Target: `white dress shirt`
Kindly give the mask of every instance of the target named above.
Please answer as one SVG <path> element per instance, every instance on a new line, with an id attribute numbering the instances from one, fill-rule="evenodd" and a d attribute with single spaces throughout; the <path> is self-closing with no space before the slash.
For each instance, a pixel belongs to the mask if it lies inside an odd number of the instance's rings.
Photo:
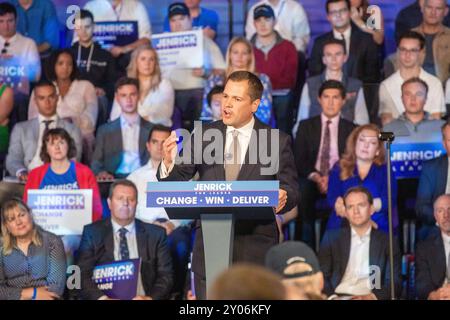
<path id="1" fill-rule="evenodd" d="M 248 12 L 246 26 L 245 28 L 246 36 L 249 40 L 256 32 L 254 25 L 253 14 L 255 8 L 260 5 L 265 4 L 270 5 L 273 9 L 275 14 L 276 20 L 275 30 L 278 31 L 283 38 L 293 42 L 297 50 L 298 51 L 305 52 L 310 38 L 310 27 L 306 13 L 302 5 L 296 1 L 292 0 L 280 0 L 277 6 L 273 6 L 268 0 L 263 0 L 254 4 Z"/>
<path id="2" fill-rule="evenodd" d="M 450 246 L 450 236 L 446 235 L 445 233 L 441 233 L 444 244 L 445 253 L 446 261 L 446 270 L 449 270 L 449 264 Z M 449 283 L 450 274 L 446 274 L 446 276 L 444 284 L 449 284 L 450 282 Z"/>
<path id="3" fill-rule="evenodd" d="M 339 294 L 362 295 L 367 295 L 371 293 L 371 289 L 369 285 L 369 262 L 370 242 L 371 226 L 364 235 L 360 237 L 352 227 L 351 230 L 351 243 L 349 259 L 344 275 L 339 285 L 336 287 L 335 292 Z"/>
<path id="4" fill-rule="evenodd" d="M 123 147 L 123 153 L 122 160 L 116 172 L 118 174 L 128 174 L 134 171 L 140 167 L 139 143 L 140 125 L 140 118 L 138 114 L 136 114 L 135 118 L 130 121 L 126 119 L 121 114 L 120 119 Z"/>
<path id="5" fill-rule="evenodd" d="M 351 31 L 351 27 L 350 27 L 345 31 L 343 33 L 344 37 L 346 46 L 346 51 L 348 57 L 350 53 Z M 342 40 L 343 40 L 341 33 L 336 31 L 337 30 L 333 29 L 333 34 L 335 39 Z"/>
<path id="6" fill-rule="evenodd" d="M 45 117 L 39 114 L 38 116 L 39 124 L 39 131 L 38 142 L 36 151 L 35 155 L 28 166 L 28 171 L 30 171 L 35 168 L 43 164 L 43 163 L 40 157 L 40 154 L 42 146 L 42 140 L 45 128 L 45 123 L 42 121 L 48 120 L 52 120 L 54 121 L 49 124 L 49 129 L 53 129 L 56 128 L 58 117 L 56 114 L 53 116 L 49 118 L 45 118 Z M 17 175 L 23 170 L 19 170 L 19 172 L 15 174 Z"/>
<path id="7" fill-rule="evenodd" d="M 123 227 L 128 230 L 125 236 L 127 240 L 128 247 L 129 253 L 129 259 L 138 259 L 139 255 L 136 234 L 136 230 L 135 221 L 131 222 L 133 223 Z M 112 219 L 111 220 L 113 229 L 114 247 L 114 257 L 115 261 L 121 261 L 120 248 L 120 235 L 119 231 L 122 227 Z M 135 295 L 140 295 L 145 296 L 145 292 L 143 286 L 141 276 L 141 272 L 139 272 L 138 279 L 137 294 Z"/>

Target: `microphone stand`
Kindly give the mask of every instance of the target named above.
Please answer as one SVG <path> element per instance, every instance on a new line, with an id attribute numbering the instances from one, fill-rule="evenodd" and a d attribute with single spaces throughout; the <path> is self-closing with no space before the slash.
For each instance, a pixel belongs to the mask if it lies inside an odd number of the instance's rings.
<path id="1" fill-rule="evenodd" d="M 378 139 L 386 143 L 387 155 L 387 177 L 388 199 L 388 207 L 389 239 L 389 248 L 390 282 L 391 300 L 395 300 L 395 295 L 394 272 L 394 263 L 393 240 L 393 228 L 392 205 L 392 201 L 391 178 L 391 145 L 395 138 L 394 132 L 380 132 Z"/>

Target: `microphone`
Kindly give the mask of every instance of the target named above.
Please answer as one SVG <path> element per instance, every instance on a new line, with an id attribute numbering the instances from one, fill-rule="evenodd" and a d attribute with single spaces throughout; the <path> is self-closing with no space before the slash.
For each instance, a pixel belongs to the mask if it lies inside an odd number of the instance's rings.
<path id="1" fill-rule="evenodd" d="M 378 139 L 382 141 L 389 142 L 393 142 L 395 138 L 395 136 L 393 132 L 380 132 L 378 136 Z"/>

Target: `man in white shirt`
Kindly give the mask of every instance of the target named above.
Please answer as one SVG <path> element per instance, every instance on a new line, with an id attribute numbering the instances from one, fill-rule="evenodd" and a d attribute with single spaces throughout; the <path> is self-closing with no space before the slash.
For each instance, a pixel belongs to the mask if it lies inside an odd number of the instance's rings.
<path id="1" fill-rule="evenodd" d="M 208 37 L 203 37 L 204 40 L 203 67 L 191 69 L 173 69 L 167 70 L 165 76 L 171 81 L 175 91 L 175 104 L 182 112 L 183 127 L 189 130 L 193 129 L 193 121 L 199 119 L 201 113 L 205 80 L 213 73 L 224 73 L 225 63 L 222 53 L 216 43 Z M 177 2 L 171 4 L 168 9 L 168 13 L 170 28 L 170 32 L 180 32 L 193 30 L 189 8 L 183 3 Z"/>
<path id="2" fill-rule="evenodd" d="M 325 291 L 329 296 L 333 294 L 350 297 L 357 300 L 384 300 L 390 298 L 390 280 L 391 274 L 389 264 L 389 246 L 388 235 L 376 229 L 371 219 L 372 214 L 376 211 L 373 204 L 373 197 L 367 189 L 361 186 L 357 186 L 349 189 L 344 196 L 344 201 L 346 216 L 350 226 L 335 230 L 328 231 L 325 235 L 320 248 L 319 257 L 321 268 L 325 278 Z M 401 285 L 401 273 L 400 254 L 397 242 L 394 239 L 394 278 L 395 292 L 399 296 Z"/>
<path id="3" fill-rule="evenodd" d="M 170 135 L 171 129 L 161 125 L 155 125 L 150 132 L 146 146 L 150 158 L 148 163 L 130 174 L 127 179 L 135 183 L 138 190 L 138 203 L 136 213 L 137 218 L 145 222 L 156 224 L 164 228 L 166 232 L 174 266 L 174 290 L 177 294 L 181 294 L 184 286 L 191 249 L 191 229 L 188 225 L 191 220 L 170 220 L 164 208 L 148 208 L 146 204 L 147 192 L 147 183 L 158 181 L 156 177 L 157 170 L 162 159 L 162 147 L 163 143 Z"/>
<path id="4" fill-rule="evenodd" d="M 434 215 L 437 227 L 434 234 L 424 241 L 418 243 L 416 254 L 416 284 L 417 294 L 419 299 L 439 300 L 450 300 L 450 194 L 446 193 L 438 197 L 434 203 Z"/>
<path id="5" fill-rule="evenodd" d="M 424 110 L 430 113 L 431 119 L 440 119 L 446 110 L 442 84 L 438 78 L 426 72 L 421 66 L 421 56 L 423 53 L 425 45 L 425 38 L 420 34 L 413 31 L 409 31 L 401 35 L 398 46 L 398 56 L 399 70 L 381 83 L 379 91 L 379 97 L 380 103 L 378 113 L 381 119 L 382 124 L 384 125 L 399 117 L 405 110 L 402 100 L 402 96 L 401 87 L 404 81 L 414 77 L 418 77 L 427 83 L 429 90 Z"/>

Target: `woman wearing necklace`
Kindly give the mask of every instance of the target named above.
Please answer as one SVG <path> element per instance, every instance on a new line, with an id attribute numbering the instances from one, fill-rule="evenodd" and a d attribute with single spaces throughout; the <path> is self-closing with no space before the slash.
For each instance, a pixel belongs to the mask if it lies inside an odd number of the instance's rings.
<path id="1" fill-rule="evenodd" d="M 98 112 L 98 102 L 94 86 L 89 81 L 83 80 L 78 80 L 78 71 L 69 49 L 55 51 L 51 56 L 46 67 L 46 77 L 55 84 L 58 94 L 57 113 L 60 118 L 68 120 L 74 123 L 81 131 L 83 139 L 83 163 L 90 163 L 90 158 L 93 152 L 93 147 L 95 139 L 94 134 Z M 28 114 L 28 119 L 32 119 L 38 116 L 37 106 L 36 105 L 33 92 L 30 99 Z"/>

